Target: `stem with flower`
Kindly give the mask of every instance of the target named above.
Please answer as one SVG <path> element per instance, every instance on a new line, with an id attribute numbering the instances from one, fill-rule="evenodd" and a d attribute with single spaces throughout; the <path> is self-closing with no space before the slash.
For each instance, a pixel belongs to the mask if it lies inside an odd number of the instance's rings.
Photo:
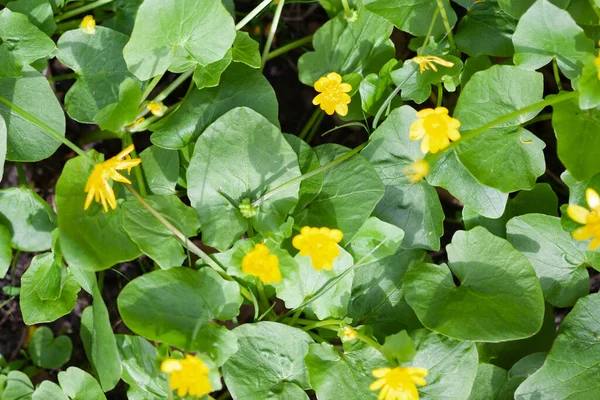
<path id="1" fill-rule="evenodd" d="M 77 15 L 81 14 L 99 7 L 110 3 L 115 0 L 98 0 L 96 2 L 84 5 L 64 13 L 54 18 L 56 22 L 62 21 Z"/>
<path id="2" fill-rule="evenodd" d="M 235 27 L 236 30 L 240 30 L 249 22 L 268 6 L 270 3 L 274 1 L 275 0 L 264 0 L 242 19 Z"/>
<path id="3" fill-rule="evenodd" d="M 280 21 L 284 4 L 285 4 L 285 0 L 280 0 L 275 11 L 274 17 L 268 35 L 267 40 L 264 47 L 261 59 L 261 70 L 263 69 L 267 60 L 268 55 Z"/>
<path id="4" fill-rule="evenodd" d="M 448 40 L 450 44 L 453 49 L 456 49 L 456 45 L 454 41 L 452 30 L 451 26 L 450 25 L 448 16 L 442 0 L 436 0 L 439 11 L 442 17 L 443 22 L 445 27 L 448 38 Z"/>

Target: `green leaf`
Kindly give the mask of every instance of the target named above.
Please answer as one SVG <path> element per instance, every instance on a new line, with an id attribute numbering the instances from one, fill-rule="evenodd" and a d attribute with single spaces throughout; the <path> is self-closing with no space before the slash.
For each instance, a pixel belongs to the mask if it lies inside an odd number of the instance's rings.
<path id="1" fill-rule="evenodd" d="M 403 278 L 407 270 L 413 266 L 419 264 L 425 260 L 427 254 L 421 250 L 401 250 L 394 255 L 369 264 L 362 265 L 355 269 L 347 317 L 352 318 L 354 325 L 367 325 L 373 328 L 375 336 L 380 340 L 403 329 L 412 330 L 422 327 L 414 312 L 407 303 L 404 297 L 405 293 Z"/>
<path id="2" fill-rule="evenodd" d="M 7 375 L 6 387 L 4 389 L 2 393 L 2 400 L 31 400 L 34 391 L 34 387 L 31 381 L 27 375 L 20 371 L 10 371 Z"/>
<path id="3" fill-rule="evenodd" d="M 81 317 L 81 323 L 80 334 L 87 357 L 102 387 L 105 392 L 113 389 L 120 380 L 122 370 L 115 337 L 112 328 L 108 311 L 104 302 L 100 291 L 98 285 L 94 285 L 93 292 L 93 305 L 85 308 Z"/>
<path id="4" fill-rule="evenodd" d="M 211 63 L 205 66 L 201 65 L 197 65 L 193 75 L 193 79 L 198 89 L 208 88 L 217 86 L 219 84 L 222 74 L 232 62 L 232 52 L 230 48 L 223 58 L 217 61 Z"/>
<path id="5" fill-rule="evenodd" d="M 234 21 L 222 4 L 220 0 L 182 0 L 172 3 L 166 3 L 161 0 L 146 0 L 139 6 L 131 38 L 123 50 L 123 54 L 130 71 L 143 81 L 148 80 L 169 70 L 173 72 L 183 72 L 197 64 L 206 65 L 221 59 L 232 45 L 235 38 Z"/>
<path id="6" fill-rule="evenodd" d="M 112 9 L 114 13 L 114 17 L 102 21 L 102 26 L 113 29 L 130 36 L 133 28 L 138 9 L 143 0 L 115 0 Z"/>
<path id="7" fill-rule="evenodd" d="M 387 336 L 384 343 L 381 348 L 381 351 L 391 363 L 398 362 L 409 362 L 414 358 L 416 351 L 413 343 L 407 332 L 405 330 L 393 335 Z"/>
<path id="8" fill-rule="evenodd" d="M 437 2 L 429 0 L 364 0 L 365 6 L 368 10 L 385 18 L 390 21 L 399 29 L 415 36 L 426 36 L 435 12 L 438 9 Z M 444 24 L 438 12 L 435 23 L 433 27 L 432 35 L 437 36 L 441 35 L 446 32 Z M 444 0 L 443 2 L 451 27 L 455 24 L 457 19 L 456 15 L 450 4 L 449 0 Z"/>
<path id="9" fill-rule="evenodd" d="M 513 55 L 514 51 L 512 37 L 518 21 L 512 18 L 501 10 L 496 2 L 490 0 L 476 3 L 469 9 L 466 15 L 461 20 L 458 26 L 455 36 L 455 40 L 459 49 L 470 56 L 488 55 L 502 57 L 509 57 Z"/>
<path id="10" fill-rule="evenodd" d="M 136 385 L 147 394 L 162 399 L 167 398 L 167 389 L 168 385 L 166 375 L 160 371 L 158 360 L 158 353 L 155 347 L 151 343 L 139 336 L 129 335 L 115 335 L 117 342 L 119 353 L 123 367 L 123 380 L 130 385 Z"/>
<path id="11" fill-rule="evenodd" d="M 600 166 L 597 161 L 600 156 L 600 137 L 589 132 L 600 132 L 600 109 L 582 111 L 579 107 L 577 99 L 560 102 L 553 106 L 552 123 L 557 139 L 557 153 L 561 161 L 574 177 L 580 180 L 585 180 L 600 172 Z"/>
<path id="12" fill-rule="evenodd" d="M 373 262 L 396 253 L 404 237 L 404 233 L 400 228 L 382 221 L 375 217 L 370 217 L 346 246 L 346 248 L 357 262 L 360 261 L 364 264 Z"/>
<path id="13" fill-rule="evenodd" d="M 30 64 L 37 60 L 50 55 L 55 48 L 54 42 L 43 32 L 30 22 L 27 16 L 18 12 L 13 12 L 8 8 L 0 11 L 0 38 L 6 44 L 7 48 L 20 66 L 25 66 Z"/>
<path id="14" fill-rule="evenodd" d="M 135 259 L 141 254 L 136 244 L 129 238 L 122 225 L 122 208 L 118 204 L 116 209 L 105 213 L 100 203 L 92 203 L 87 210 L 82 209 L 87 195 L 84 191 L 87 180 L 93 169 L 92 163 L 82 156 L 67 161 L 56 186 L 56 205 L 58 212 L 58 223 L 60 230 L 60 240 L 65 259 L 69 263 L 88 270 L 103 270 L 109 268 L 118 263 Z M 87 153 L 99 163 L 103 160 L 102 156 L 94 151 Z"/>
<path id="15" fill-rule="evenodd" d="M 338 165 L 323 172 L 323 181 L 321 190 L 318 196 L 308 204 L 306 209 L 294 214 L 294 218 L 297 224 L 304 226 L 323 226 L 340 229 L 344 235 L 341 245 L 344 246 L 350 242 L 366 221 L 383 195 L 383 186 L 374 169 L 362 155 L 355 155 Z M 314 149 L 321 164 L 324 165 L 348 152 L 347 148 L 333 144 L 325 144 Z"/>
<path id="16" fill-rule="evenodd" d="M 464 87 L 468 82 L 473 75 L 477 72 L 485 70 L 489 68 L 493 65 L 489 57 L 485 56 L 478 56 L 476 57 L 470 57 L 465 61 L 463 70 L 460 76 L 460 84 Z"/>
<path id="17" fill-rule="evenodd" d="M 11 235 L 9 229 L 3 225 L 0 225 L 0 280 L 4 278 L 11 264 L 12 257 L 11 240 Z"/>
<path id="18" fill-rule="evenodd" d="M 47 35 L 51 36 L 56 29 L 52 7 L 48 0 L 15 0 L 17 1 L 12 1 L 6 4 L 7 8 L 14 12 L 25 14 L 29 19 L 30 22 L 36 26 Z"/>
<path id="19" fill-rule="evenodd" d="M 530 355 L 523 358 L 513 365 L 513 366 L 508 372 L 508 380 L 501 390 L 498 396 L 497 400 L 513 400 L 515 391 L 522 382 L 538 370 L 543 364 L 546 358 L 547 354 L 546 352 L 539 352 Z"/>
<path id="20" fill-rule="evenodd" d="M 434 188 L 423 180 L 413 184 L 406 175 L 405 169 L 415 161 L 422 159 L 423 155 L 419 149 L 419 143 L 409 139 L 409 127 L 416 118 L 416 111 L 407 105 L 394 110 L 384 122 L 371 136 L 369 144 L 361 153 L 375 169 L 385 186 L 385 194 L 375 209 L 374 215 L 383 221 L 393 224 L 402 229 L 405 234 L 402 244 L 402 248 L 412 248 L 439 249 L 439 238 L 443 232 L 443 222 L 444 216 L 438 196 Z M 344 177 L 353 176 L 356 173 L 346 173 Z M 351 210 L 356 213 L 356 206 Z"/>
<path id="21" fill-rule="evenodd" d="M 233 63 L 223 74 L 219 85 L 215 88 L 208 88 L 200 90 L 193 90 L 186 98 L 178 109 L 158 124 L 150 128 L 153 132 L 151 139 L 153 143 L 161 147 L 171 149 L 180 149 L 198 139 L 205 129 L 220 117 L 236 107 L 248 107 L 262 115 L 272 124 L 279 127 L 278 116 L 278 104 L 274 91 L 266 79 L 260 72 L 242 64 Z"/>
<path id="22" fill-rule="evenodd" d="M 351 22 L 347 21 L 342 11 L 340 13 L 317 30 L 313 39 L 314 52 L 308 52 L 302 55 L 298 61 L 299 78 L 302 83 L 311 86 L 321 77 L 331 72 L 336 72 L 342 76 L 352 73 L 358 73 L 363 77 L 371 73 L 377 73 L 384 64 L 394 57 L 394 46 L 389 37 L 394 27 L 391 23 L 377 15 L 370 12 L 363 6 L 357 9 L 357 19 Z"/>
<path id="23" fill-rule="evenodd" d="M 30 340 L 27 350 L 33 362 L 39 367 L 47 369 L 55 369 L 60 367 L 70 360 L 72 349 L 72 342 L 70 338 L 64 335 L 54 338 L 53 332 L 47 327 L 43 326 L 36 329 Z"/>
<path id="24" fill-rule="evenodd" d="M 80 287 L 73 275 L 69 272 L 65 278 L 59 297 L 54 300 L 45 300 L 41 299 L 36 289 L 40 282 L 45 277 L 39 275 L 38 272 L 43 266 L 54 263 L 54 258 L 51 253 L 39 254 L 33 258 L 29 267 L 23 275 L 21 279 L 21 286 L 20 305 L 25 324 L 30 325 L 47 322 L 51 322 L 71 312 L 75 307 Z"/>
<path id="25" fill-rule="evenodd" d="M 123 227 L 130 237 L 140 248 L 146 254 L 151 258 L 163 269 L 180 266 L 187 257 L 180 241 L 137 200 L 131 200 L 123 203 Z M 168 197 L 156 196 L 151 196 L 144 198 L 150 205 L 187 237 L 194 237 L 200 227 L 196 211 L 182 203 L 177 196 L 172 195 Z"/>
<path id="26" fill-rule="evenodd" d="M 377 399 L 377 393 L 369 390 L 369 386 L 375 379 L 371 374 L 373 369 L 380 368 L 385 365 L 386 361 L 377 350 L 370 346 L 360 343 L 351 347 L 344 344 L 344 353 L 328 343 L 311 344 L 304 360 L 309 374 L 310 384 L 319 400 L 327 400 L 350 399 L 373 400 Z"/>
<path id="27" fill-rule="evenodd" d="M 58 372 L 58 380 L 63 391 L 73 400 L 107 400 L 98 382 L 88 373 L 76 367 L 70 367 L 65 371 Z"/>
<path id="28" fill-rule="evenodd" d="M 559 67 L 566 77 L 573 79 L 579 75 L 584 64 L 594 48 L 594 42 L 587 38 L 582 28 L 578 26 L 568 12 L 557 7 L 547 0 L 538 0 L 521 16 L 513 37 L 513 41 L 515 49 L 514 61 L 516 65 L 528 70 L 535 70 L 551 62 L 553 58 L 557 61 Z"/>
<path id="29" fill-rule="evenodd" d="M 150 146 L 140 153 L 139 155 L 142 160 L 142 167 L 144 172 L 147 188 L 152 194 L 164 196 L 173 195 L 177 193 L 176 188 L 179 172 L 180 163 L 179 160 L 179 153 L 176 151 L 163 149 L 157 146 Z"/>
<path id="30" fill-rule="evenodd" d="M 459 141 L 456 147 L 459 160 L 480 183 L 507 193 L 523 189 L 532 189 L 537 178 L 545 172 L 545 162 L 543 153 L 544 143 L 530 132 L 517 126 L 535 117 L 540 110 L 522 114 L 514 119 L 505 122 L 492 129 L 474 136 L 468 136 L 468 132 L 515 111 L 542 101 L 543 85 L 542 75 L 537 72 L 527 72 L 513 66 L 497 66 L 474 74 L 460 96 L 454 115 L 460 122 L 464 138 Z"/>
<path id="31" fill-rule="evenodd" d="M 600 335 L 600 294 L 596 293 L 580 299 L 561 324 L 558 335 L 548 356 L 542 367 L 520 385 L 515 394 L 516 400 L 535 399 L 542 400 L 546 399 L 559 400 L 565 399 L 574 400 L 580 400 L 596 398 L 600 396 L 600 387 L 596 385 L 591 385 L 590 382 L 594 382 L 600 371 L 600 343 L 597 339 Z"/>
<path id="32" fill-rule="evenodd" d="M 469 395 L 468 400 L 483 400 L 496 399 L 503 387 L 508 382 L 508 372 L 504 369 L 491 364 L 479 364 L 477 371 L 477 373 L 471 394 Z"/>
<path id="33" fill-rule="evenodd" d="M 252 324 L 244 324 L 233 330 L 238 339 L 239 351 L 229 359 L 222 369 L 224 380 L 233 398 L 249 400 L 269 399 L 294 400 L 309 400 L 304 390 L 310 389 L 307 367 L 304 362 L 304 358 L 312 341 L 308 334 L 296 328 L 273 322 L 261 322 Z"/>
<path id="34" fill-rule="evenodd" d="M 426 378 L 427 385 L 419 388 L 421 398 L 425 400 L 442 399 L 465 399 L 470 392 L 477 373 L 477 351 L 473 343 L 458 341 L 423 329 L 410 333 L 416 349 L 416 355 L 406 366 L 427 368 L 429 372 Z"/>
<path id="35" fill-rule="evenodd" d="M 579 100 L 579 105 L 581 109 L 587 110 L 600 106 L 600 80 L 598 77 L 598 67 L 595 63 L 595 58 L 589 55 L 584 65 L 578 88 L 580 93 Z"/>
<path id="36" fill-rule="evenodd" d="M 281 134 L 278 128 L 272 125 L 262 116 L 251 109 L 245 107 L 232 110 L 210 125 L 198 140 L 187 172 L 188 192 L 192 205 L 198 212 L 203 234 L 203 242 L 221 250 L 228 248 L 247 230 L 250 222 L 262 236 L 277 230 L 297 201 L 299 182 L 277 192 L 258 207 L 256 215 L 246 219 L 239 210 L 239 206 L 243 199 L 254 201 L 274 188 L 300 175 L 296 154 Z"/>
<path id="37" fill-rule="evenodd" d="M 260 68 L 261 64 L 261 55 L 259 51 L 259 46 L 258 42 L 251 38 L 247 32 L 237 31 L 232 50 L 232 57 L 234 62 L 241 62 L 253 68 Z"/>
<path id="38" fill-rule="evenodd" d="M 5 120 L 0 113 L 0 180 L 2 180 L 7 149 L 7 130 Z"/>
<path id="39" fill-rule="evenodd" d="M 586 267 L 591 264 L 595 269 L 600 269 L 600 254 L 588 251 L 586 243 L 572 238 L 570 234 L 562 229 L 559 218 L 538 214 L 529 214 L 511 219 L 507 226 L 507 238 L 512 245 L 526 256 L 536 271 L 546 300 L 557 307 L 569 307 L 574 305 L 579 298 L 585 296 L 590 291 L 590 281 Z"/>
<path id="40" fill-rule="evenodd" d="M 500 8 L 513 17 L 519 19 L 537 0 L 498 0 Z M 550 0 L 551 3 L 559 7 L 564 9 L 573 0 Z"/>
<path id="41" fill-rule="evenodd" d="M 132 78 L 126 78 L 119 86 L 119 97 L 118 102 L 110 104 L 99 110 L 92 119 L 99 125 L 101 129 L 106 130 L 120 134 L 123 127 L 131 124 L 135 122 L 138 111 L 138 106 L 142 95 L 140 86 L 138 82 Z"/>
<path id="42" fill-rule="evenodd" d="M 70 400 L 67 396 L 58 385 L 51 381 L 45 380 L 39 385 L 33 394 L 32 400 Z"/>
<path id="43" fill-rule="evenodd" d="M 33 116 L 64 136 L 65 128 L 65 119 L 62 108 L 48 82 L 45 77 L 30 67 L 23 67 L 23 78 L 0 78 L 0 96 L 9 101 L 27 113 Z M 8 107 L 4 104 L 0 104 L 0 115 L 5 119 L 7 132 L 7 148 L 6 159 L 12 161 L 38 161 L 46 158 L 54 153 L 61 143 L 52 137 L 43 129 L 18 112 Z"/>
<path id="44" fill-rule="evenodd" d="M 430 329 L 448 336 L 463 340 L 471 340 L 487 342 L 499 342 L 530 337 L 536 333 L 542 325 L 544 307 L 542 291 L 534 270 L 524 256 L 513 248 L 506 240 L 496 237 L 483 228 L 478 227 L 466 232 L 460 230 L 454 235 L 452 243 L 447 248 L 450 266 L 423 263 L 410 269 L 404 278 L 407 301 L 415 311 L 422 323 Z M 453 273 L 461 284 L 457 287 L 453 281 Z"/>
<path id="45" fill-rule="evenodd" d="M 119 92 L 121 83 L 128 78 L 132 78 L 123 57 L 123 49 L 128 40 L 127 36 L 114 30 L 100 26 L 98 26 L 94 35 L 84 33 L 81 29 L 70 30 L 64 33 L 59 39 L 57 45 L 57 59 L 77 73 L 77 81 L 66 94 L 65 101 L 65 107 L 69 116 L 79 122 L 94 124 L 94 118 L 98 112 L 110 104 L 119 103 L 120 99 Z"/>
<path id="46" fill-rule="evenodd" d="M 212 319 L 226 320 L 237 317 L 242 300 L 239 290 L 239 286 L 236 282 L 226 281 L 213 270 L 209 268 L 204 268 L 198 271 L 180 267 L 150 272 L 137 278 L 127 284 L 118 296 L 118 306 L 120 314 L 128 328 L 150 340 L 162 341 L 183 349 L 195 349 L 202 340 L 203 335 Z"/>
<path id="47" fill-rule="evenodd" d="M 32 189 L 18 188 L 9 188 L 0 190 L 0 222 L 10 230 L 12 247 L 22 251 L 37 252 L 48 250 L 50 248 L 52 239 L 52 231 L 55 227 L 56 216 L 48 204 L 38 195 Z"/>
<path id="48" fill-rule="evenodd" d="M 353 277 L 353 271 L 346 272 L 355 264 L 352 256 L 340 247 L 340 255 L 336 258 L 332 269 L 318 271 L 313 268 L 310 256 L 302 257 L 299 252 L 293 259 L 297 262 L 289 265 L 293 268 L 282 269 L 283 282 L 272 285 L 276 288 L 278 298 L 282 299 L 288 309 L 295 309 L 321 291 L 328 282 L 344 274 L 342 278 L 332 287 L 321 295 L 308 306 L 316 315 L 319 320 L 323 320 L 327 318 L 341 318 L 346 315 Z"/>
<path id="49" fill-rule="evenodd" d="M 288 134 L 284 134 L 284 137 L 298 156 L 299 167 L 301 174 L 305 174 L 320 167 L 321 165 L 315 151 L 305 142 L 296 135 Z M 294 209 L 295 210 L 299 211 L 303 209 L 313 200 L 317 197 L 321 190 L 323 181 L 323 173 L 319 173 L 309 178 L 304 180 L 300 183 L 299 194 L 299 199 Z"/>

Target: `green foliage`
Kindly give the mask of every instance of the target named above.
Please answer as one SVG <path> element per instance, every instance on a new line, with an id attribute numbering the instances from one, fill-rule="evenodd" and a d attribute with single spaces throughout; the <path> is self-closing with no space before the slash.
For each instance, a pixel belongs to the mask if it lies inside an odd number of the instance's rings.
<path id="1" fill-rule="evenodd" d="M 59 336 L 55 338 L 51 330 L 46 327 L 39 327 L 34 333 L 31 338 L 28 348 L 28 352 L 34 363 L 40 367 L 50 369 L 60 368 L 63 365 L 70 359 L 72 350 L 72 340 L 67 336 Z"/>

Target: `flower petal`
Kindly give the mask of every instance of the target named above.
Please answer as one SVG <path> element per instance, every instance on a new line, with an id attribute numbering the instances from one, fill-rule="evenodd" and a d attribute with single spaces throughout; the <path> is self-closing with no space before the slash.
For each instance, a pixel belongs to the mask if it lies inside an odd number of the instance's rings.
<path id="1" fill-rule="evenodd" d="M 352 91 L 352 86 L 350 84 L 346 83 L 341 83 L 340 86 L 341 91 L 346 93 Z"/>
<path id="2" fill-rule="evenodd" d="M 391 370 L 390 368 L 379 368 L 372 370 L 372 375 L 377 378 L 382 378 L 386 376 Z"/>
<path id="3" fill-rule="evenodd" d="M 567 213 L 568 215 L 572 220 L 581 224 L 585 224 L 586 222 L 587 217 L 590 212 L 590 211 L 583 207 L 578 205 L 568 205 L 567 209 Z"/>
<path id="4" fill-rule="evenodd" d="M 339 103 L 335 105 L 335 111 L 341 116 L 346 116 L 348 112 L 348 105 L 344 103 Z"/>
<path id="5" fill-rule="evenodd" d="M 382 388 L 386 383 L 386 379 L 382 379 L 384 378 L 374 381 L 369 387 L 369 389 L 373 391 L 376 391 Z"/>
<path id="6" fill-rule="evenodd" d="M 588 206 L 592 209 L 594 209 L 600 206 L 600 197 L 598 193 L 593 189 L 589 187 L 586 191 L 586 199 Z"/>
<path id="7" fill-rule="evenodd" d="M 332 72 L 328 74 L 327 77 L 330 81 L 333 81 L 338 84 L 342 82 L 342 78 L 339 74 L 335 72 Z"/>
<path id="8" fill-rule="evenodd" d="M 314 96 L 313 102 L 312 100 L 313 105 L 318 105 L 322 103 L 323 99 L 323 98 L 322 94 L 318 94 L 315 98 Z"/>

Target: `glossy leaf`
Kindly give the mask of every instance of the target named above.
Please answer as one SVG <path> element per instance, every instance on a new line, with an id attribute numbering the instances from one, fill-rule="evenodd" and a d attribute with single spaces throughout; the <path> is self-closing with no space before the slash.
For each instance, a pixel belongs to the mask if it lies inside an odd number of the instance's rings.
<path id="1" fill-rule="evenodd" d="M 30 19 L 28 20 L 47 35 L 51 36 L 56 29 L 52 7 L 48 0 L 17 0 L 6 3 L 6 7 L 14 12 L 25 14 Z"/>
<path id="2" fill-rule="evenodd" d="M 365 264 L 390 256 L 396 253 L 404 237 L 404 233 L 400 228 L 382 221 L 375 217 L 370 217 L 363 225 L 346 247 L 355 260 Z"/>
<path id="3" fill-rule="evenodd" d="M 143 160 L 141 165 L 143 169 L 146 180 L 147 189 L 153 194 L 164 196 L 172 195 L 176 194 L 176 188 L 180 166 L 179 155 L 177 151 L 163 149 L 157 146 L 150 146 L 139 154 L 140 158 Z"/>
<path id="4" fill-rule="evenodd" d="M 98 382 L 88 373 L 76 367 L 70 367 L 65 370 L 58 373 L 58 380 L 63 391 L 73 400 L 85 400 L 89 399 L 100 400 L 107 400 Z"/>
<path id="5" fill-rule="evenodd" d="M 64 335 L 55 338 L 53 332 L 47 327 L 43 326 L 36 329 L 32 336 L 28 346 L 28 352 L 34 363 L 41 368 L 50 369 L 60 368 L 63 365 L 70 359 L 72 351 L 72 342 L 70 338 Z"/>
<path id="6" fill-rule="evenodd" d="M 0 225 L 0 279 L 3 279 L 10 267 L 12 258 L 11 237 L 9 229 L 3 225 Z"/>

